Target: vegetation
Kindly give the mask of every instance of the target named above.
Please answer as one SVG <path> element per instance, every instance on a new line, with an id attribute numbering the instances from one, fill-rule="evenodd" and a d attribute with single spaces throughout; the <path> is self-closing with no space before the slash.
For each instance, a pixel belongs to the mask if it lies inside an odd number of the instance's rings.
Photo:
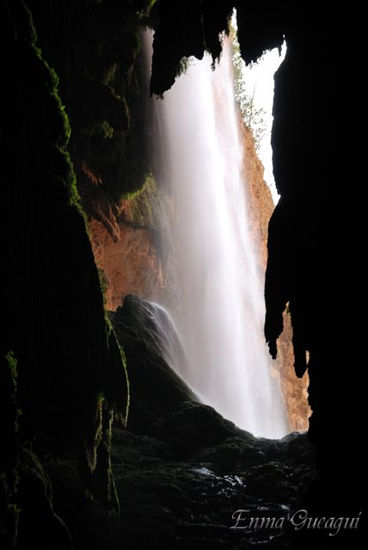
<path id="1" fill-rule="evenodd" d="M 193 56 L 189 57 L 183 56 L 185 57 L 182 57 L 179 63 L 177 68 L 176 75 L 178 77 L 182 75 L 187 73 L 192 63 L 194 58 L 192 57 Z"/>
<path id="2" fill-rule="evenodd" d="M 121 388 L 121 393 L 116 387 L 118 395 L 120 393 L 125 396 L 126 401 L 124 407 L 121 407 L 121 414 L 120 419 L 124 425 L 127 425 L 130 406 L 131 395 L 130 392 L 130 382 L 128 374 L 127 360 L 123 345 L 119 342 L 118 336 L 111 320 L 108 312 L 105 310 L 105 321 L 107 340 L 107 345 L 110 352 L 112 352 L 111 347 L 113 343 L 117 350 L 118 355 L 124 370 L 125 378 L 126 388 Z M 114 412 L 117 414 L 117 411 Z"/>
<path id="3" fill-rule="evenodd" d="M 146 0 L 142 3 L 145 4 L 139 9 L 138 7 L 137 15 L 144 21 L 149 15 L 152 8 L 156 2 L 158 0 Z"/>
<path id="4" fill-rule="evenodd" d="M 119 63 L 115 62 L 109 66 L 104 75 L 102 79 L 103 84 L 106 86 L 113 86 L 114 80 L 115 80 L 118 69 L 118 64 Z"/>
<path id="5" fill-rule="evenodd" d="M 55 127 L 52 138 L 54 149 L 50 155 L 58 166 L 63 177 L 63 181 L 68 197 L 70 205 L 74 207 L 82 217 L 87 229 L 87 218 L 82 206 L 78 190 L 74 166 L 67 148 L 71 135 L 71 128 L 68 116 L 59 94 L 59 78 L 56 72 L 43 57 L 41 48 L 37 45 L 38 38 L 31 12 L 25 5 L 24 7 L 27 18 L 26 24 L 32 50 L 41 64 L 42 70 L 44 74 L 44 81 L 48 97 L 53 106 L 49 111 L 55 118 L 55 126 L 50 121 L 49 128 Z"/>
<path id="6" fill-rule="evenodd" d="M 256 150 L 258 150 L 266 131 L 265 112 L 264 108 L 258 108 L 255 104 L 254 97 L 255 89 L 250 95 L 244 78 L 244 63 L 240 51 L 240 46 L 238 41 L 236 29 L 234 25 L 230 23 L 232 42 L 234 76 L 235 96 L 240 108 L 245 124 L 251 131 L 254 137 Z"/>
<path id="7" fill-rule="evenodd" d="M 106 305 L 106 292 L 108 288 L 108 281 L 105 273 L 102 269 L 98 268 L 97 268 L 99 283 L 101 291 L 103 296 L 103 301 L 105 307 Z"/>
<path id="8" fill-rule="evenodd" d="M 91 124 L 89 128 L 83 128 L 80 133 L 92 136 L 100 136 L 104 139 L 109 139 L 113 138 L 114 134 L 114 130 L 108 121 L 104 120 L 96 121 Z"/>
<path id="9" fill-rule="evenodd" d="M 6 355 L 5 358 L 9 367 L 10 372 L 14 389 L 15 393 L 17 389 L 17 380 L 18 376 L 17 367 L 17 360 L 15 356 L 13 351 L 9 351 Z"/>
<path id="10" fill-rule="evenodd" d="M 132 221 L 140 226 L 149 227 L 153 229 L 157 228 L 158 223 L 157 216 L 160 216 L 160 207 L 162 199 L 161 194 L 158 188 L 155 180 L 153 174 L 150 172 L 146 174 L 143 187 L 133 194 L 129 195 L 130 203 L 129 201 L 130 214 Z"/>

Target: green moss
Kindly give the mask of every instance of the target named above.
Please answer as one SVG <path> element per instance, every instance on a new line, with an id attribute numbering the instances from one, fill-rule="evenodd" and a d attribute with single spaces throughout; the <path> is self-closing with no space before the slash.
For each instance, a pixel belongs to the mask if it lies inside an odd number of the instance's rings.
<path id="1" fill-rule="evenodd" d="M 55 71 L 42 56 L 42 52 L 37 43 L 38 38 L 30 10 L 25 5 L 25 9 L 27 16 L 27 29 L 31 46 L 38 59 L 41 63 L 46 74 L 45 78 L 47 94 L 56 105 L 57 121 L 57 126 L 58 130 L 55 134 L 53 145 L 61 157 L 64 164 L 62 172 L 70 205 L 76 209 L 82 217 L 87 229 L 87 218 L 82 206 L 77 186 L 76 177 L 74 166 L 67 148 L 71 135 L 71 128 L 68 116 L 59 94 L 59 77 Z"/>
<path id="2" fill-rule="evenodd" d="M 152 173 L 147 173 L 145 177 L 143 186 L 135 192 L 128 193 L 124 195 L 124 199 L 129 201 L 129 212 L 127 215 L 127 220 L 139 226 L 147 227 L 154 231 L 159 230 L 160 224 L 164 218 L 165 214 L 167 198 L 160 190 Z"/>
<path id="3" fill-rule="evenodd" d="M 97 406 L 100 407 L 102 406 L 106 399 L 104 394 L 105 393 L 101 391 L 99 392 L 98 392 L 96 400 Z"/>
<path id="4" fill-rule="evenodd" d="M 103 120 L 99 121 L 96 121 L 88 127 L 82 129 L 81 133 L 87 135 L 91 137 L 96 136 L 100 136 L 104 139 L 109 139 L 113 138 L 114 134 L 114 130 L 110 124 L 107 120 Z"/>
<path id="5" fill-rule="evenodd" d="M 145 188 L 147 181 L 148 176 L 149 178 L 149 174 L 145 176 L 145 177 L 143 185 L 137 189 L 136 189 L 132 191 L 126 192 L 122 195 L 122 199 L 125 200 L 132 200 L 139 197 L 143 192 Z"/>
<path id="6" fill-rule="evenodd" d="M 57 105 L 57 109 L 62 123 L 62 131 L 58 138 L 58 144 L 62 147 L 66 147 L 69 141 L 71 134 L 71 129 L 68 117 L 66 112 L 65 107 L 62 103 L 58 90 L 59 88 L 59 78 L 54 69 L 42 58 L 41 51 L 34 46 L 38 53 L 38 56 L 45 66 L 49 72 L 50 76 L 50 80 L 48 84 L 48 89 L 49 93 L 54 99 Z"/>
<path id="7" fill-rule="evenodd" d="M 145 225 L 146 220 L 151 220 L 153 215 L 153 206 L 151 198 L 157 196 L 158 192 L 156 182 L 152 173 L 148 173 L 145 178 L 144 186 L 131 197 L 131 205 L 134 219 L 140 224 Z"/>
<path id="8" fill-rule="evenodd" d="M 187 73 L 194 59 L 193 57 L 182 57 L 177 67 L 176 72 L 176 77 L 178 77 L 182 75 Z"/>
<path id="9" fill-rule="evenodd" d="M 28 26 L 29 38 L 31 46 L 34 52 L 43 65 L 46 70 L 49 74 L 49 77 L 46 83 L 48 94 L 53 98 L 57 105 L 57 111 L 60 118 L 61 126 L 61 131 L 57 137 L 57 140 L 55 144 L 61 147 L 66 147 L 70 138 L 71 130 L 67 114 L 58 92 L 59 80 L 58 76 L 55 71 L 42 56 L 42 52 L 37 44 L 38 38 L 37 33 L 33 21 L 32 14 L 28 7 L 24 6 L 28 17 L 27 26 Z"/>
<path id="10" fill-rule="evenodd" d="M 8 364 L 15 393 L 17 390 L 17 383 L 18 375 L 17 364 L 17 360 L 15 356 L 13 351 L 9 351 L 5 356 L 5 358 Z"/>
<path id="11" fill-rule="evenodd" d="M 138 16 L 142 19 L 144 19 L 149 16 L 151 10 L 157 0 L 147 0 L 146 3 L 146 5 L 137 11 Z"/>
<path id="12" fill-rule="evenodd" d="M 115 80 L 117 73 L 118 69 L 118 65 L 115 61 L 106 71 L 102 79 L 103 84 L 107 86 L 112 86 Z"/>
<path id="13" fill-rule="evenodd" d="M 12 548 L 16 546 L 18 535 L 18 529 L 20 509 L 17 504 L 17 497 L 19 481 L 19 471 L 18 467 L 19 455 L 19 417 L 21 412 L 17 407 L 18 363 L 13 351 L 10 351 L 1 358 L 0 388 L 1 392 L 1 420 L 2 446 L 0 454 L 0 496 L 2 512 L 0 522 L 0 540 L 5 535 L 12 544 Z"/>
<path id="14" fill-rule="evenodd" d="M 134 193 L 130 193 L 127 206 L 124 212 L 124 221 L 135 227 L 148 229 L 152 239 L 155 244 L 156 250 L 161 261 L 165 263 L 167 259 L 165 248 L 158 237 L 165 229 L 167 223 L 167 212 L 172 211 L 172 197 L 161 189 L 158 185 L 152 173 L 148 173 L 145 178 L 145 182 L 142 188 Z"/>
<path id="15" fill-rule="evenodd" d="M 103 297 L 103 302 L 105 307 L 106 305 L 106 293 L 108 286 L 108 282 L 106 278 L 105 272 L 102 269 L 98 268 L 97 269 L 98 277 L 101 290 Z"/>
<path id="16" fill-rule="evenodd" d="M 126 355 L 123 347 L 119 340 L 113 325 L 112 321 L 110 319 L 109 314 L 106 310 L 105 313 L 106 333 L 107 339 L 107 345 L 109 349 L 111 345 L 111 338 L 114 338 L 115 343 L 117 347 L 121 361 L 123 367 L 126 384 L 126 405 L 122 420 L 125 425 L 127 425 L 128 418 L 129 412 L 131 395 L 130 394 L 130 384 L 128 375 L 127 362 Z"/>

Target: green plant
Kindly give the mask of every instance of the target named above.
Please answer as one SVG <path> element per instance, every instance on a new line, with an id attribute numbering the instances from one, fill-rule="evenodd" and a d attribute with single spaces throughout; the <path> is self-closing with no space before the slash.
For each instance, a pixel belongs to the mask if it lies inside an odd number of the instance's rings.
<path id="1" fill-rule="evenodd" d="M 103 302 L 105 306 L 106 304 L 106 292 L 108 288 L 108 281 L 105 273 L 102 269 L 98 268 L 97 268 L 99 284 L 103 297 Z"/>
<path id="2" fill-rule="evenodd" d="M 137 10 L 137 14 L 140 18 L 144 20 L 147 16 L 148 17 L 153 6 L 156 2 L 158 0 L 146 0 L 145 4 L 147 4 L 141 8 Z"/>
<path id="3" fill-rule="evenodd" d="M 17 364 L 17 360 L 15 356 L 13 351 L 9 351 L 5 356 L 5 358 L 8 364 L 11 375 L 12 381 L 14 387 L 15 393 L 17 390 L 17 381 L 18 375 Z"/>
<path id="4" fill-rule="evenodd" d="M 182 57 L 177 67 L 176 74 L 177 77 L 187 73 L 193 61 L 193 57 Z"/>
<path id="5" fill-rule="evenodd" d="M 232 54 L 234 73 L 234 80 L 235 96 L 240 108 L 244 122 L 251 131 L 254 137 L 256 150 L 259 150 L 260 145 L 266 131 L 265 110 L 256 106 L 254 97 L 255 93 L 254 87 L 252 94 L 248 92 L 243 72 L 244 64 L 240 51 L 240 46 L 238 41 L 236 29 L 233 24 L 230 23 L 232 42 Z"/>
<path id="6" fill-rule="evenodd" d="M 103 84 L 107 86 L 111 86 L 115 79 L 117 71 L 118 71 L 118 65 L 115 61 L 106 71 L 102 80 Z"/>
<path id="7" fill-rule="evenodd" d="M 81 133 L 90 136 L 90 137 L 95 136 L 100 136 L 104 139 L 109 139 L 113 138 L 114 134 L 114 130 L 107 120 L 101 120 L 100 121 L 96 121 L 88 127 L 81 130 Z"/>

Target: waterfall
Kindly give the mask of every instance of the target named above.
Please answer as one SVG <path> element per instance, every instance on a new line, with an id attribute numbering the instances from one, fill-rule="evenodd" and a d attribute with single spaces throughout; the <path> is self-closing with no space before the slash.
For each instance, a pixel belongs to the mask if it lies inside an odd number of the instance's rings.
<path id="1" fill-rule="evenodd" d="M 144 339 L 149 342 L 155 349 L 160 350 L 162 356 L 169 366 L 174 369 L 176 367 L 186 371 L 187 359 L 184 346 L 179 333 L 177 331 L 175 324 L 168 311 L 155 302 L 139 299 L 133 296 L 126 296 L 123 304 L 127 308 L 132 302 L 137 311 L 130 312 L 131 316 L 137 315 L 145 319 L 143 324 L 139 318 L 137 324 L 141 326 L 141 330 L 144 331 L 144 324 L 148 329 L 144 335 Z"/>
<path id="2" fill-rule="evenodd" d="M 258 270 L 249 225 L 246 185 L 242 171 L 243 150 L 239 134 L 238 114 L 234 97 L 231 43 L 225 37 L 221 61 L 212 72 L 210 55 L 191 63 L 188 72 L 180 77 L 162 99 L 154 99 L 157 131 L 156 139 L 161 150 L 158 183 L 170 195 L 173 207 L 165 230 L 161 236 L 163 248 L 170 246 L 175 264 L 175 299 L 164 304 L 170 311 L 184 344 L 187 361 L 185 368 L 177 365 L 178 372 L 206 404 L 212 405 L 225 417 L 257 436 L 276 438 L 287 434 L 287 424 L 277 379 L 271 377 L 271 363 L 263 336 L 264 311 L 263 282 Z"/>

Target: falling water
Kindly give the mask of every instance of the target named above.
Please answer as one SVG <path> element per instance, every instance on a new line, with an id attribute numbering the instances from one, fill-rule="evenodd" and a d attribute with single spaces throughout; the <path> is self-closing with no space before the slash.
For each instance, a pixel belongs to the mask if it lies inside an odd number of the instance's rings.
<path id="1" fill-rule="evenodd" d="M 172 89 L 164 94 L 164 100 L 155 99 L 161 150 L 160 184 L 168 189 L 172 197 L 174 208 L 167 235 L 162 235 L 163 243 L 171 241 L 176 269 L 175 289 L 178 299 L 170 306 L 185 349 L 190 369 L 177 367 L 179 372 L 204 402 L 213 406 L 225 417 L 258 436 L 280 437 L 287 433 L 287 425 L 277 381 L 271 377 L 270 361 L 263 337 L 264 308 L 263 285 L 257 267 L 250 232 L 247 210 L 246 183 L 242 172 L 243 150 L 239 134 L 238 115 L 234 98 L 231 45 L 225 38 L 221 61 L 212 72 L 210 56 L 192 63 L 188 72 L 178 79 Z"/>

